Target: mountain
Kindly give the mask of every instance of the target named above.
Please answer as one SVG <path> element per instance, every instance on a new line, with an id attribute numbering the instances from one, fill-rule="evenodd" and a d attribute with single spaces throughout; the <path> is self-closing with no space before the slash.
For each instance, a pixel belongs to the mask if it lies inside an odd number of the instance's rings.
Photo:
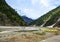
<path id="1" fill-rule="evenodd" d="M 5 0 L 0 0 L 0 26 L 25 26 L 26 24 L 20 15 L 18 15 L 18 13 L 12 8 L 7 4 Z"/>
<path id="2" fill-rule="evenodd" d="M 22 16 L 22 17 L 27 24 L 28 25 L 33 21 L 35 21 L 33 19 L 29 18 L 26 16 Z"/>
<path id="3" fill-rule="evenodd" d="M 50 11 L 44 15 L 32 22 L 30 25 L 34 25 L 43 27 L 47 26 L 60 27 L 60 6 L 58 6 L 58 7 Z"/>

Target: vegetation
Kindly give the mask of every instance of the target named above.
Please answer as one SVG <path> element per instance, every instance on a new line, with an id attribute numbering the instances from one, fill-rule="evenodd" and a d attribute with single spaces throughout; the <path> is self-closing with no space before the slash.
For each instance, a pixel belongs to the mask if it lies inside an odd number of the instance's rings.
<path id="1" fill-rule="evenodd" d="M 16 32 L 17 31 L 13 32 L 15 31 L 5 33 L 1 33 L 0 31 L 0 42 L 41 42 L 39 41 L 44 40 L 50 37 L 51 37 L 55 36 L 60 35 L 60 29 L 58 28 L 50 28 L 44 27 L 46 28 L 41 28 L 37 31 L 30 31 L 32 32 L 28 31 L 26 32 L 22 31 L 18 32 L 20 31 Z M 4 30 L 2 27 L 1 30 Z"/>
<path id="2" fill-rule="evenodd" d="M 42 26 L 49 26 L 55 23 L 58 25 L 54 25 L 60 27 L 60 20 L 57 22 L 58 19 L 60 19 L 60 6 L 58 6 L 58 7 L 50 11 L 36 20 L 31 23 L 30 25 L 34 25 L 41 26 L 43 24 L 45 25 Z M 46 24 L 44 24 L 44 23 L 45 23 Z"/>
<path id="3" fill-rule="evenodd" d="M 9 26 L 7 25 L 18 26 L 25 26 L 26 25 L 24 21 L 21 17 L 22 16 L 19 16 L 17 12 L 8 5 L 5 0 L 0 0 L 0 25 L 5 25 Z"/>

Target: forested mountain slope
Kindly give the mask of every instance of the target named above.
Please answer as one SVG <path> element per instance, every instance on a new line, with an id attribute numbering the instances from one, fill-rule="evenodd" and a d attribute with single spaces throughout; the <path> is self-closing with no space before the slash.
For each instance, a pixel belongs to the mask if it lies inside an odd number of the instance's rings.
<path id="1" fill-rule="evenodd" d="M 43 27 L 44 26 L 53 26 L 51 25 L 60 27 L 60 6 L 58 6 L 58 7 L 50 11 L 36 20 L 31 23 L 30 25 L 34 25 Z"/>
<path id="2" fill-rule="evenodd" d="M 26 23 L 28 26 L 31 22 L 35 21 L 33 19 L 29 18 L 26 16 L 22 16 L 23 19 Z"/>
<path id="3" fill-rule="evenodd" d="M 20 15 L 18 15 L 18 13 L 12 8 L 7 4 L 5 0 L 0 0 L 0 26 L 25 26 L 26 24 Z"/>

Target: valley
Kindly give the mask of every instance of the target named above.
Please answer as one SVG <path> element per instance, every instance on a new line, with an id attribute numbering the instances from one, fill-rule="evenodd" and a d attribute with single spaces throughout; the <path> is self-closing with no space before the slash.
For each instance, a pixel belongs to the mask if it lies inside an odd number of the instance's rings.
<path id="1" fill-rule="evenodd" d="M 56 28 L 58 27 L 54 28 L 42 27 L 23 27 L 17 26 L 19 27 L 15 26 L 0 26 L 0 42 L 39 42 L 48 38 L 60 35 L 60 28 Z"/>
<path id="2" fill-rule="evenodd" d="M 23 15 L 23 11 L 20 15 L 16 10 L 17 9 L 14 9 L 6 3 L 6 0 L 0 0 L 0 42 L 56 42 L 54 41 L 59 42 L 60 42 L 60 6 L 59 6 L 52 10 L 43 15 L 35 20 L 32 19 L 26 16 L 27 15 L 21 16 L 22 13 Z M 26 12 L 27 10 L 28 10 L 27 8 Z M 18 7 L 18 9 L 19 9 L 19 8 Z M 21 12 L 21 11 L 20 10 L 20 12 Z M 34 10 L 34 12 L 35 12 L 35 11 Z M 27 13 L 28 13 L 29 12 L 27 12 Z M 37 14 L 38 14 L 38 13 L 37 12 Z M 32 15 L 33 15 L 33 14 L 32 13 Z M 30 16 L 30 15 L 29 14 L 29 16 Z M 56 38 L 56 39 L 55 40 L 55 38 Z"/>

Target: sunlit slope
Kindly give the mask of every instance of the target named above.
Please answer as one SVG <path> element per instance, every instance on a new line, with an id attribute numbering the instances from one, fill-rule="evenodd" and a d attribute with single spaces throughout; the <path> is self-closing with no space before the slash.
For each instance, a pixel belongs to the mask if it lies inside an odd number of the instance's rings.
<path id="1" fill-rule="evenodd" d="M 60 27 L 60 6 L 58 6 L 58 7 L 50 11 L 36 20 L 31 23 L 30 25 L 35 25 L 44 27 L 42 26 L 49 26 L 53 25 L 59 27 Z"/>

